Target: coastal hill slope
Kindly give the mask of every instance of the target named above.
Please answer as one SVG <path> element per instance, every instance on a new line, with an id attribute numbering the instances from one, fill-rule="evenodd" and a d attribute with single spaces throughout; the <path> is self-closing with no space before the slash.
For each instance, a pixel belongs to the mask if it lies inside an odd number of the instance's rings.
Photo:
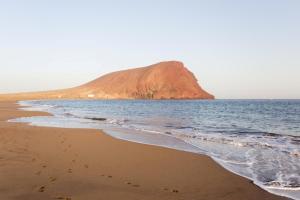
<path id="1" fill-rule="evenodd" d="M 0 99 L 46 99 L 127 99 L 214 99 L 214 96 L 202 89 L 199 85 L 196 78 L 188 69 L 184 67 L 183 63 L 176 61 L 167 61 L 144 67 L 126 70 L 110 73 L 90 82 L 80 86 L 68 89 L 58 90 L 43 92 L 22 93 L 14 94 L 8 94 L 0 95 Z"/>

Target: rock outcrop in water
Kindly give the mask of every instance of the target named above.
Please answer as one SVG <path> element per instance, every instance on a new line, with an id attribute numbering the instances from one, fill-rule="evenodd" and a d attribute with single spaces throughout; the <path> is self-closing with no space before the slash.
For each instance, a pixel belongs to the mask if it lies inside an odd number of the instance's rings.
<path id="1" fill-rule="evenodd" d="M 27 99 L 55 99 L 59 98 L 68 99 L 142 99 L 214 99 L 214 96 L 202 89 L 199 85 L 196 78 L 188 69 L 184 67 L 183 63 L 175 61 L 171 61 L 167 62 L 162 62 L 149 66 L 110 73 L 88 83 L 78 87 L 62 90 L 51 91 L 45 92 L 25 93 L 6 95 L 0 95 L 0 99 L 6 98 Z"/>

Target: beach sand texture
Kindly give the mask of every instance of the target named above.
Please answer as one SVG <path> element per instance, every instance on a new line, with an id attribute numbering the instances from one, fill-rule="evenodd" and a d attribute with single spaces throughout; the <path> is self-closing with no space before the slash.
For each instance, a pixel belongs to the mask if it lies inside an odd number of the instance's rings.
<path id="1" fill-rule="evenodd" d="M 47 115 L 47 113 L 23 111 L 18 110 L 18 105 L 13 102 L 0 102 L 0 199 L 30 200 L 64 199 L 80 200 L 103 200 L 116 199 L 121 200 L 152 199 L 211 200 L 223 199 L 237 200 L 248 199 L 259 200 L 268 199 L 277 200 L 286 198 L 276 196 L 265 191 L 254 185 L 248 180 L 227 171 L 206 156 L 153 146 L 140 144 L 119 140 L 106 135 L 99 130 L 35 127 L 20 123 L 7 123 L 8 119 L 27 116 L 42 115 Z"/>

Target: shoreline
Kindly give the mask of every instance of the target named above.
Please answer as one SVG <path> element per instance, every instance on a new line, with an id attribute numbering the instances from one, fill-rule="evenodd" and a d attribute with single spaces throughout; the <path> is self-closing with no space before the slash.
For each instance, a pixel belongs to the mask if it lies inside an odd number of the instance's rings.
<path id="1" fill-rule="evenodd" d="M 27 116 L 50 115 L 42 112 L 24 111 L 18 110 L 19 106 L 14 102 L 0 102 L 0 135 L 1 139 L 0 170 L 0 176 L 3 181 L 0 185 L 0 199 L 57 199 L 61 198 L 82 199 L 288 199 L 274 195 L 263 190 L 247 179 L 232 173 L 226 170 L 207 156 L 160 147 L 130 142 L 113 138 L 98 130 L 82 129 L 71 129 L 29 126 L 28 124 L 7 122 L 8 119 Z"/>

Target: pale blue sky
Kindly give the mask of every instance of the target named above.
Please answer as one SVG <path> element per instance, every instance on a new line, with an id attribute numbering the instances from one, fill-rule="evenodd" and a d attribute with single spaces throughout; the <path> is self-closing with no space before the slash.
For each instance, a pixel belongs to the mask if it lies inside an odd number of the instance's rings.
<path id="1" fill-rule="evenodd" d="M 77 1 L 73 0 L 25 0 L 0 0 L 0 93 L 63 88 L 75 86 L 95 78 L 105 73 L 130 67 L 139 67 L 166 60 L 180 60 L 194 73 L 203 87 L 218 98 L 300 98 L 300 0 L 210 0 L 204 1 L 194 0 L 121 0 L 94 1 L 88 0 Z"/>

